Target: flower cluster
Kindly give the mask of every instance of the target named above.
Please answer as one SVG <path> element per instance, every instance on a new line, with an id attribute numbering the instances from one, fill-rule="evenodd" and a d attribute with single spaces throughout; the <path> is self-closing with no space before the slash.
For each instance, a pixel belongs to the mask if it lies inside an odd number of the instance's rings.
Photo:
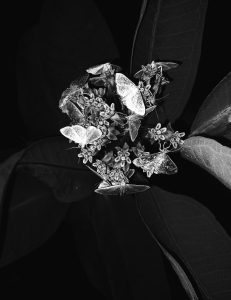
<path id="1" fill-rule="evenodd" d="M 99 176 L 102 180 L 96 192 L 104 194 L 120 194 L 124 192 L 131 193 L 145 190 L 149 186 L 130 184 L 130 179 L 139 167 L 149 178 L 153 174 L 173 174 L 177 172 L 176 166 L 167 153 L 179 150 L 183 143 L 184 133 L 173 130 L 170 124 L 164 127 L 159 122 L 152 128 L 141 130 L 145 116 L 157 108 L 156 100 L 163 86 L 169 82 L 163 74 L 168 69 L 177 67 L 177 63 L 167 62 L 152 62 L 143 67 L 133 76 L 139 81 L 136 85 L 122 73 L 120 67 L 107 63 L 87 69 L 85 73 L 72 83 L 68 89 L 63 92 L 59 104 L 60 109 L 70 117 L 71 121 L 70 125 L 60 129 L 61 133 L 71 141 L 77 143 L 79 151 L 78 155 L 89 168 Z M 144 151 L 148 141 L 149 147 L 152 151 Z"/>
<path id="2" fill-rule="evenodd" d="M 153 144 L 158 141 L 159 146 L 159 150 L 167 152 L 179 150 L 181 146 L 182 146 L 184 142 L 181 138 L 185 136 L 184 132 L 173 131 L 170 124 L 167 125 L 167 127 L 162 127 L 161 129 L 161 123 L 157 123 L 157 125 L 153 128 L 149 128 L 146 137 L 147 138 L 149 139 L 151 144 Z"/>

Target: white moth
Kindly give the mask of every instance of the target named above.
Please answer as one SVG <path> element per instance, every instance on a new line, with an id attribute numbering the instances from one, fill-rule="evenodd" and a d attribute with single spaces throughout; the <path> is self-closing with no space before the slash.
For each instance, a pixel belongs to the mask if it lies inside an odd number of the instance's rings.
<path id="1" fill-rule="evenodd" d="M 120 97 L 122 102 L 129 110 L 138 115 L 143 116 L 145 115 L 145 106 L 143 100 L 142 95 L 138 87 L 129 79 L 124 75 L 121 73 L 116 73 L 115 76 L 115 80 L 116 84 L 117 92 Z"/>
<path id="2" fill-rule="evenodd" d="M 145 65 L 145 69 L 142 69 L 135 73 L 134 76 L 136 78 L 142 78 L 143 73 L 147 73 L 150 77 L 153 77 L 158 71 L 159 69 L 160 73 L 159 75 L 163 76 L 162 75 L 162 71 L 164 71 L 169 70 L 169 69 L 178 67 L 178 64 L 173 62 L 156 62 L 152 61 L 150 65 L 149 63 L 146 67 Z"/>
<path id="3" fill-rule="evenodd" d="M 149 186 L 143 185 L 130 184 L 118 185 L 109 185 L 108 182 L 104 181 L 102 182 L 101 182 L 99 186 L 95 191 L 96 193 L 104 195 L 116 195 L 131 194 L 135 193 L 142 192 L 150 188 Z"/>
<path id="4" fill-rule="evenodd" d="M 138 167 L 142 168 L 144 172 L 147 172 L 147 176 L 150 177 L 153 173 L 156 174 L 166 174 L 168 175 L 175 174 L 178 170 L 176 165 L 171 159 L 165 152 L 160 152 L 156 154 L 151 154 L 148 156 L 141 156 L 133 160 L 133 164 Z"/>
<path id="5" fill-rule="evenodd" d="M 118 195 L 131 194 L 141 192 L 146 190 L 150 188 L 149 186 L 143 185 L 129 184 L 113 185 L 105 178 L 98 173 L 94 170 L 91 167 L 87 166 L 90 170 L 102 179 L 102 181 L 99 185 L 97 189 L 95 191 L 96 193 L 104 195 Z"/>
<path id="6" fill-rule="evenodd" d="M 118 70 L 120 69 L 120 67 L 112 64 L 110 63 L 104 63 L 106 64 L 102 64 L 91 67 L 86 70 L 87 73 L 94 75 L 99 75 L 107 73 L 112 71 L 113 69 Z"/>
<path id="7" fill-rule="evenodd" d="M 79 144 L 82 148 L 83 147 L 88 144 L 91 144 L 96 140 L 100 138 L 102 134 L 101 130 L 93 126 L 89 126 L 88 128 L 85 128 L 79 125 L 74 125 L 72 126 L 67 126 L 63 128 L 60 129 L 60 132 L 66 137 L 72 141 Z"/>

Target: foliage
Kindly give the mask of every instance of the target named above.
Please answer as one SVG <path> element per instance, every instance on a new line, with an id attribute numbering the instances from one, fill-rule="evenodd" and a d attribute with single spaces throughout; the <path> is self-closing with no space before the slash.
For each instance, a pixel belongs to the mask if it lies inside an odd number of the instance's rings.
<path id="1" fill-rule="evenodd" d="M 163 261 L 171 266 L 190 299 L 217 300 L 230 299 L 231 273 L 230 257 L 231 241 L 229 234 L 223 228 L 224 223 L 218 212 L 229 206 L 224 201 L 230 199 L 231 178 L 230 151 L 231 113 L 231 88 L 230 73 L 219 83 L 206 99 L 195 118 L 188 138 L 182 141 L 183 133 L 173 130 L 174 122 L 184 117 L 182 113 L 188 101 L 198 101 L 190 97 L 199 63 L 207 0 L 174 1 L 170 0 L 145 1 L 142 5 L 133 45 L 133 54 L 131 58 L 131 74 L 135 73 L 135 84 L 123 74 L 118 66 L 108 63 L 89 68 L 62 95 L 59 106 L 70 118 L 72 123 L 60 132 L 78 145 L 72 148 L 62 136 L 41 139 L 4 160 L 0 166 L 0 198 L 1 220 L 0 235 L 1 267 L 15 261 L 37 248 L 49 238 L 65 220 L 72 228 L 81 261 L 93 285 L 110 298 L 117 299 L 171 299 Z M 76 11 L 68 7 L 66 16 L 53 18 L 52 22 L 58 21 L 60 26 L 49 26 L 50 18 L 46 15 L 43 29 L 42 68 L 39 61 L 24 70 L 26 80 L 20 80 L 25 92 L 20 99 L 24 118 L 31 128 L 37 124 L 40 137 L 50 133 L 52 125 L 58 133 L 57 108 L 57 96 L 75 72 L 80 73 L 80 67 L 113 60 L 116 51 L 109 32 L 104 37 L 100 28 L 100 22 L 96 22 L 97 35 L 92 39 L 82 62 L 87 42 L 93 22 L 96 11 L 88 9 L 87 4 L 85 13 L 76 18 Z M 36 106 L 35 113 L 27 115 L 30 105 L 24 100 L 28 94 Z M 92 24 L 82 29 L 81 22 L 87 18 Z M 179 168 L 178 174 L 176 165 L 169 156 L 170 151 Z M 39 55 L 40 46 L 36 44 L 35 56 Z M 102 179 L 100 186 L 94 172 Z M 39 70 L 34 76 L 30 76 L 34 69 Z M 54 15 L 60 13 L 51 6 Z M 40 75 L 43 79 L 42 84 L 38 85 Z M 78 28 L 82 30 L 76 39 Z M 59 37 L 65 34 L 65 42 Z M 168 177 L 160 174 L 176 174 Z M 63 25 L 68 17 L 67 28 Z M 60 68 L 60 61 L 65 68 Z M 72 50 L 75 56 L 69 55 Z M 76 21 L 75 27 L 71 24 Z"/>

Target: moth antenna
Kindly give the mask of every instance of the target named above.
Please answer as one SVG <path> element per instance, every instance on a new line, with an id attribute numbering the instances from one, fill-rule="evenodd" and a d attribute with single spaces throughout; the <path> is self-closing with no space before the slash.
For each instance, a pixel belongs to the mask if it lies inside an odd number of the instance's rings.
<path id="1" fill-rule="evenodd" d="M 71 147 L 64 150 L 77 149 L 75 148 L 79 149 L 79 147 Z"/>
<path id="2" fill-rule="evenodd" d="M 155 111 L 158 121 L 160 121 L 159 118 L 158 114 L 156 109 L 153 111 Z"/>
<path id="3" fill-rule="evenodd" d="M 171 150 L 167 150 L 171 147 L 171 143 L 169 146 L 165 147 L 166 142 L 163 143 L 163 146 L 161 150 L 161 144 L 159 141 L 159 145 L 160 147 L 159 148 L 160 152 L 169 153 L 167 152 L 172 152 Z"/>
<path id="4" fill-rule="evenodd" d="M 103 180 L 105 179 L 97 172 L 92 168 L 90 166 L 86 165 L 87 168 L 89 169 L 95 174 Z"/>
<path id="5" fill-rule="evenodd" d="M 155 100 L 157 101 L 161 100 L 169 96 L 170 94 L 169 93 L 165 95 Z"/>
<path id="6" fill-rule="evenodd" d="M 99 185 L 99 183 L 95 183 L 94 185 L 94 189 L 97 189 Z"/>

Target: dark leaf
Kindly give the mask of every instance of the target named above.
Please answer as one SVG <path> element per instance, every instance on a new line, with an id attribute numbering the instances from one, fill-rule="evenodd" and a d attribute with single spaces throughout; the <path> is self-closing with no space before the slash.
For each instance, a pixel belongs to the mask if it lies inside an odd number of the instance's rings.
<path id="1" fill-rule="evenodd" d="M 184 157 L 193 162 L 197 164 L 206 170 L 213 175 L 224 184 L 227 188 L 231 189 L 231 149 L 228 147 L 222 145 L 214 140 L 207 138 L 197 136 L 186 139 L 181 149 L 181 153 Z"/>
<path id="2" fill-rule="evenodd" d="M 111 61 L 118 57 L 117 49 L 110 31 L 94 0 L 83 0 L 77 1 L 67 0 L 65 1 L 46 1 L 43 6 L 40 19 L 37 25 L 28 31 L 23 38 L 20 44 L 19 58 L 18 63 L 18 94 L 19 110 L 24 122 L 25 122 L 28 135 L 33 138 L 55 135 L 58 131 L 60 127 L 64 127 L 67 121 L 64 115 L 59 111 L 57 102 L 62 93 L 79 74 L 88 67 L 99 63 L 103 61 Z"/>
<path id="3" fill-rule="evenodd" d="M 135 46 L 136 41 L 138 32 L 139 32 L 140 27 L 144 17 L 145 12 L 147 8 L 147 6 L 148 0 L 143 0 L 142 3 L 140 10 L 139 18 L 138 21 L 135 32 L 133 39 L 132 49 L 130 63 L 130 71 L 131 75 L 135 75 L 133 71 L 133 61 Z"/>
<path id="4" fill-rule="evenodd" d="M 113 295 L 113 299 L 128 300 L 128 299 L 137 300 L 143 299 L 152 300 L 170 299 L 170 293 L 162 259 L 162 255 L 158 247 L 152 240 L 142 223 L 136 210 L 136 204 L 134 195 L 126 195 L 125 197 L 115 196 L 105 197 L 98 195 L 90 200 L 91 210 L 90 219 L 92 223 L 96 237 L 99 251 L 103 260 L 111 290 Z M 140 193 L 141 197 L 147 194 Z"/>
<path id="5" fill-rule="evenodd" d="M 1 233 L 1 253 L 0 266 L 3 266 L 12 262 L 26 255 L 40 246 L 57 230 L 66 215 L 69 204 L 59 203 L 54 197 L 50 189 L 33 177 L 22 171 L 17 171 L 10 185 L 11 191 L 5 200 L 7 205 L 4 205 L 3 220 L 0 233 Z"/>
<path id="6" fill-rule="evenodd" d="M 147 6 L 143 5 L 142 18 L 138 23 L 137 32 L 134 38 L 133 49 L 133 58 L 131 64 L 131 73 L 133 74 L 139 70 L 141 65 L 145 65 L 153 60 L 158 61 L 165 61 L 180 62 L 181 65 L 177 68 L 169 71 L 168 73 L 173 82 L 169 84 L 164 92 L 164 95 L 169 95 L 163 104 L 164 111 L 158 113 L 162 122 L 167 119 L 172 122 L 176 120 L 182 112 L 188 100 L 194 83 L 201 50 L 201 43 L 207 6 L 207 1 L 191 0 L 185 1 L 179 0 L 175 1 L 169 0 L 157 0 L 155 1 L 148 1 Z"/>
<path id="7" fill-rule="evenodd" d="M 187 294 L 191 300 L 199 300 L 197 295 L 188 277 L 183 269 L 174 257 L 159 243 L 159 245 L 167 259 L 168 259 L 173 269 L 176 273 L 181 283 Z"/>
<path id="8" fill-rule="evenodd" d="M 71 144 L 65 139 L 61 137 L 54 137 L 45 139 L 33 144 L 27 149 L 18 166 L 19 169 L 24 169 L 38 179 L 50 187 L 56 199 L 62 202 L 69 202 L 78 201 L 92 194 L 100 181 L 98 177 L 88 170 L 77 155 L 80 150 L 73 148 L 71 148 L 77 144 L 71 143 Z"/>
<path id="9" fill-rule="evenodd" d="M 15 153 L 8 158 L 0 164 L 0 223 L 1 225 L 2 210 L 4 205 L 4 201 L 5 195 L 7 191 L 7 187 L 10 179 L 17 164 L 20 159 L 23 155 L 24 154 L 24 150 L 21 151 L 16 153 Z"/>
<path id="10" fill-rule="evenodd" d="M 71 226 L 71 230 L 76 250 L 86 273 L 91 283 L 105 295 L 106 299 L 112 299 L 112 297 L 107 274 L 105 267 L 104 260 L 100 252 L 97 238 L 91 219 L 92 203 L 96 199 L 91 196 L 81 201 L 72 203 L 66 219 L 66 222 Z"/>
<path id="11" fill-rule="evenodd" d="M 58 227 L 65 216 L 68 208 L 68 204 L 58 202 L 71 202 L 80 200 L 94 193 L 95 184 L 99 179 L 82 164 L 78 162 L 77 149 L 70 149 L 70 144 L 60 136 L 39 141 L 31 145 L 26 149 L 12 156 L 2 164 L 0 169 L 1 181 L 1 208 L 2 212 L 1 233 L 1 237 L 3 256 L 1 263 L 3 265 L 15 260 L 31 251 L 43 243 Z M 13 173 L 13 169 L 15 176 L 9 188 L 9 182 Z"/>
<path id="12" fill-rule="evenodd" d="M 195 119 L 191 128 L 191 132 L 190 136 L 198 135 L 203 134 L 207 134 L 212 136 L 215 135 L 222 135 L 231 140 L 231 71 L 227 76 L 223 78 L 208 96 L 201 107 Z"/>
<path id="13" fill-rule="evenodd" d="M 193 287 L 193 286 L 184 270 L 183 269 L 177 261 L 163 246 L 152 232 L 146 223 L 140 212 L 139 206 L 137 206 L 139 214 L 140 214 L 142 220 L 152 237 L 160 248 L 167 259 L 170 263 L 173 269 L 176 273 L 183 287 L 191 300 L 199 300 L 197 295 Z"/>
<path id="14" fill-rule="evenodd" d="M 151 189 L 142 194 L 136 196 L 138 207 L 141 215 L 147 227 L 155 241 L 158 240 L 161 244 L 176 260 L 187 275 L 198 295 L 199 299 L 206 299 L 223 300 L 230 299 L 231 295 L 231 239 L 213 215 L 207 208 L 188 196 L 170 193 L 163 190 L 157 187 L 152 187 Z"/>

